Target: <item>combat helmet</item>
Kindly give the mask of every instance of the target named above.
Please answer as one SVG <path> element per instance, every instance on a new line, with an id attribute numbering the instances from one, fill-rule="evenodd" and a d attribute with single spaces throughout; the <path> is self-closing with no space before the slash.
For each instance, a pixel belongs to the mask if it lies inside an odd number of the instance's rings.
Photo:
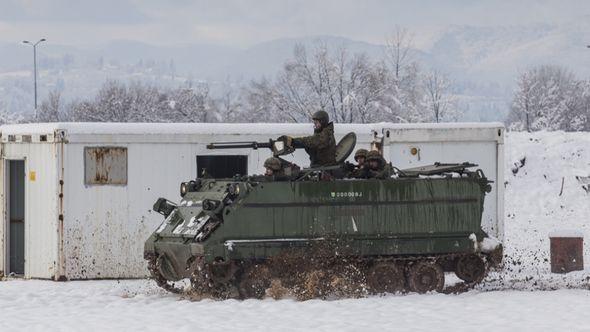
<path id="1" fill-rule="evenodd" d="M 274 171 L 279 171 L 281 168 L 281 162 L 278 158 L 274 157 L 270 157 L 265 160 L 264 165 L 265 168 L 269 168 L 273 170 Z"/>
<path id="2" fill-rule="evenodd" d="M 355 152 L 354 159 L 356 161 L 358 161 L 358 158 L 361 157 L 367 158 L 368 151 L 365 149 L 359 149 Z"/>
<path id="3" fill-rule="evenodd" d="M 379 151 L 373 150 L 372 150 L 368 152 L 366 157 L 367 161 L 375 160 L 379 160 L 380 161 L 383 159 Z"/>
<path id="4" fill-rule="evenodd" d="M 329 116 L 327 112 L 322 110 L 315 112 L 312 116 L 312 120 L 318 120 L 320 123 L 322 127 L 322 128 L 328 125 L 329 121 Z"/>

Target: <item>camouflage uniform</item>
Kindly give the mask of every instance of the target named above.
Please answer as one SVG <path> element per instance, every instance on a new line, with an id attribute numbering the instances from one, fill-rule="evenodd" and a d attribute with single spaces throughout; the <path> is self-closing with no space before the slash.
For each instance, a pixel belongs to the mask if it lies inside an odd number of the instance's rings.
<path id="1" fill-rule="evenodd" d="M 330 166 L 336 164 L 336 142 L 334 136 L 334 127 L 332 122 L 329 122 L 328 114 L 324 111 L 317 111 L 312 118 L 314 120 L 319 120 L 322 128 L 314 129 L 314 133 L 312 136 L 293 138 L 292 142 L 295 148 L 304 148 L 310 157 L 310 167 Z"/>
<path id="2" fill-rule="evenodd" d="M 382 179 L 389 178 L 393 174 L 393 170 L 392 166 L 388 163 L 386 163 L 384 159 L 378 151 L 372 150 L 367 155 L 366 167 L 367 165 L 366 170 L 364 174 L 366 178 L 371 178 Z M 376 161 L 379 163 L 375 169 L 370 166 L 371 161 Z"/>
<path id="3" fill-rule="evenodd" d="M 348 177 L 355 178 L 362 178 L 364 173 L 367 166 L 366 160 L 368 151 L 365 149 L 358 149 L 355 153 L 354 157 L 355 161 L 359 164 L 353 166 L 355 167 L 349 172 Z M 360 157 L 365 158 L 365 161 L 362 166 L 357 159 L 362 158 Z"/>
<path id="4" fill-rule="evenodd" d="M 279 158 L 273 157 L 272 157 L 265 159 L 264 166 L 267 170 L 267 171 L 264 176 L 284 176 L 284 170 L 280 161 Z M 272 174 L 269 175 L 268 169 L 272 170 Z"/>

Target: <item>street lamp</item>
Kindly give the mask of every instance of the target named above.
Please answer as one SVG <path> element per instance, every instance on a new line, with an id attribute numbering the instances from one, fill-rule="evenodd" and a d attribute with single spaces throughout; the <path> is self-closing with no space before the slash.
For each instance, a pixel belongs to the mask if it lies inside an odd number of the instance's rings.
<path id="1" fill-rule="evenodd" d="M 32 43 L 26 40 L 25 40 L 21 43 L 30 45 L 33 47 L 34 63 L 34 102 L 35 114 L 35 118 L 37 118 L 37 75 L 36 54 L 36 49 L 37 45 L 47 40 L 44 37 L 35 43 Z"/>

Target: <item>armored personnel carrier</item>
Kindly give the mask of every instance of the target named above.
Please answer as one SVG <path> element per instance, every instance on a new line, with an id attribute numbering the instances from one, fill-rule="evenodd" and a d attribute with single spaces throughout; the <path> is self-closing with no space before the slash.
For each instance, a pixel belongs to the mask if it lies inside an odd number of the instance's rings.
<path id="1" fill-rule="evenodd" d="M 363 285 L 364 290 L 374 293 L 408 291 L 422 293 L 432 291 L 455 291 L 468 288 L 484 278 L 490 266 L 499 263 L 502 257 L 502 245 L 483 232 L 481 224 L 485 195 L 492 188 L 481 170 L 471 170 L 475 164 L 437 164 L 396 171 L 392 177 L 385 179 L 347 179 L 343 170 L 344 161 L 355 147 L 356 137 L 351 132 L 337 145 L 337 165 L 330 167 L 301 169 L 281 158 L 288 171 L 282 178 L 237 175 L 230 179 L 202 178 L 181 183 L 179 204 L 160 197 L 154 205 L 154 210 L 164 215 L 164 221 L 145 243 L 144 255 L 153 278 L 162 287 L 172 292 L 182 291 L 174 282 L 189 278 L 192 289 L 218 297 L 262 298 L 274 281 L 288 287 L 306 288 L 307 297 L 323 296 L 344 286 L 339 281 L 352 279 Z M 265 142 L 212 143 L 207 148 L 270 148 L 276 157 L 292 152 L 281 140 Z M 444 289 L 445 272 L 454 272 L 464 283 Z"/>

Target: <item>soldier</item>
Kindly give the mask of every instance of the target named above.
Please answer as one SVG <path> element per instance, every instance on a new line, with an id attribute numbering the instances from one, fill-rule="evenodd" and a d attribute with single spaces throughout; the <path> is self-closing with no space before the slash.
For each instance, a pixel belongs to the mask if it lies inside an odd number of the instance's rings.
<path id="1" fill-rule="evenodd" d="M 363 168 L 367 157 L 368 151 L 365 149 L 358 149 L 355 153 L 354 158 L 357 163 L 357 168 Z"/>
<path id="2" fill-rule="evenodd" d="M 292 145 L 296 148 L 304 148 L 310 157 L 310 167 L 330 166 L 336 164 L 336 142 L 334 136 L 334 128 L 333 123 L 329 121 L 329 116 L 327 112 L 323 111 L 319 111 L 313 114 L 312 119 L 314 123 L 314 134 L 310 136 L 293 138 L 288 136 L 282 136 L 278 139 L 285 138 L 288 145 Z"/>
<path id="3" fill-rule="evenodd" d="M 367 157 L 367 162 L 368 164 L 366 168 L 366 172 L 364 173 L 366 178 L 371 178 L 384 179 L 390 177 L 392 173 L 392 169 L 391 165 L 386 163 L 384 159 L 378 151 L 373 150 L 368 152 Z"/>
<path id="4" fill-rule="evenodd" d="M 278 158 L 274 157 L 270 157 L 265 160 L 264 165 L 266 169 L 265 174 L 265 176 L 284 176 L 284 173 L 281 162 Z"/>
<path id="5" fill-rule="evenodd" d="M 354 158 L 357 163 L 357 165 L 348 164 L 346 165 L 350 165 L 352 169 L 351 169 L 349 175 L 348 173 L 348 177 L 352 177 L 356 178 L 363 177 L 363 173 L 365 170 L 365 163 L 368 151 L 365 149 L 358 149 L 355 153 Z"/>

